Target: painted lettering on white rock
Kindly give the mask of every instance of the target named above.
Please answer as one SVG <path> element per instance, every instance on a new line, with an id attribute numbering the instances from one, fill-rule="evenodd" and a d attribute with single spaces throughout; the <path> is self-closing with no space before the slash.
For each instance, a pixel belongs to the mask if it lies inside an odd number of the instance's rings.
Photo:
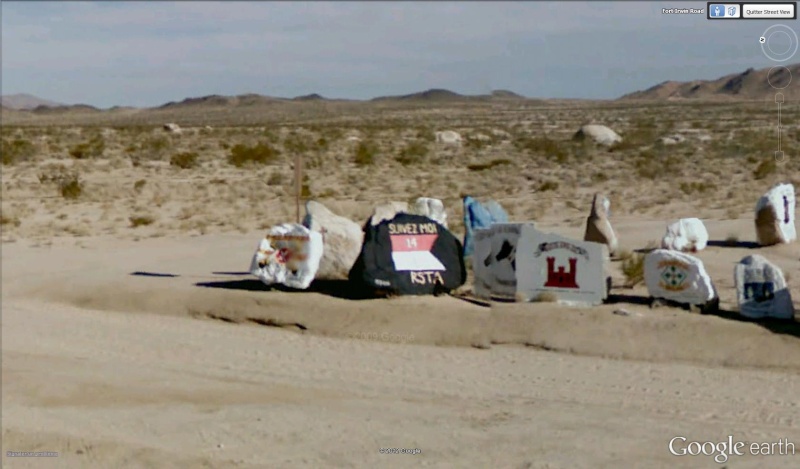
<path id="1" fill-rule="evenodd" d="M 607 298 L 607 288 L 605 271 L 607 266 L 608 248 L 605 244 L 571 239 L 554 234 L 541 232 L 532 227 L 524 227 L 520 236 L 517 248 L 517 289 L 520 296 L 528 300 L 534 300 L 543 293 L 548 292 L 556 294 L 560 302 L 571 303 L 600 304 Z"/>
<path id="2" fill-rule="evenodd" d="M 744 258 L 735 266 L 734 277 L 740 314 L 748 318 L 757 319 L 769 317 L 784 319 L 793 319 L 795 313 L 792 299 L 784 276 L 780 268 L 760 255 L 752 255 Z"/>
<path id="3" fill-rule="evenodd" d="M 474 281 L 473 294 L 478 297 L 483 298 L 489 298 L 496 289 L 492 267 L 493 261 L 492 253 L 494 228 L 492 226 L 485 228 L 474 229 L 474 247 L 472 264 L 474 276 Z"/>
<path id="4" fill-rule="evenodd" d="M 700 259 L 685 253 L 663 249 L 653 251 L 646 256 L 644 264 L 645 280 L 650 296 L 682 303 L 698 305 L 703 305 L 717 297 L 712 281 Z"/>
<path id="5" fill-rule="evenodd" d="M 790 184 L 778 184 L 770 189 L 766 194 L 759 199 L 756 205 L 756 217 L 755 221 L 758 243 L 765 246 L 777 244 L 794 242 L 797 238 L 795 222 L 796 199 L 794 186 Z"/>
<path id="6" fill-rule="evenodd" d="M 323 250 L 322 235 L 299 224 L 284 224 L 272 227 L 259 244 L 258 248 L 251 261 L 250 273 L 258 278 L 267 285 L 282 284 L 292 288 L 303 289 L 308 288 L 315 276 L 318 269 Z"/>

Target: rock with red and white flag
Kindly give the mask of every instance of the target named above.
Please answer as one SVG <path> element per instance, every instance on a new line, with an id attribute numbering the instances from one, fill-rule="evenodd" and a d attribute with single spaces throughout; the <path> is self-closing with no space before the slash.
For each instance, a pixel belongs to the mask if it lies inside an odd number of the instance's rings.
<path id="1" fill-rule="evenodd" d="M 441 224 L 425 216 L 401 213 L 390 219 L 373 226 L 367 226 L 361 252 L 348 277 L 354 284 L 374 290 L 383 290 L 406 295 L 419 295 L 450 291 L 464 284 L 466 280 L 466 272 L 463 257 L 463 248 L 459 240 Z"/>

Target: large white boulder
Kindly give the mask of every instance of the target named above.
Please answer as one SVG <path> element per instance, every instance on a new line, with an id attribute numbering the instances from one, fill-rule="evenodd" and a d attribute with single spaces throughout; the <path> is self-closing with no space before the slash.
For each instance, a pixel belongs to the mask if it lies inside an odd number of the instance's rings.
<path id="1" fill-rule="evenodd" d="M 705 305 L 718 297 L 712 281 L 701 260 L 691 255 L 671 250 L 657 249 L 646 255 L 644 263 L 644 276 L 650 297 L 695 305 Z"/>
<path id="2" fill-rule="evenodd" d="M 758 200 L 755 211 L 755 220 L 758 243 L 764 246 L 794 242 L 797 238 L 795 223 L 795 213 L 796 203 L 794 186 L 790 184 L 778 184 L 770 189 L 767 193 Z"/>
<path id="3" fill-rule="evenodd" d="M 784 276 L 781 269 L 760 255 L 752 255 L 744 258 L 735 266 L 734 277 L 740 314 L 745 317 L 755 319 L 770 317 L 781 319 L 793 319 L 795 313 L 791 296 Z"/>
<path id="4" fill-rule="evenodd" d="M 442 201 L 439 199 L 424 197 L 420 197 L 415 202 L 415 203 L 411 213 L 425 216 L 436 221 L 446 228 L 447 228 L 447 215 Z"/>
<path id="5" fill-rule="evenodd" d="M 435 132 L 435 139 L 437 143 L 452 144 L 461 144 L 463 140 L 461 135 L 457 132 L 449 130 L 444 131 L 439 131 Z"/>
<path id="6" fill-rule="evenodd" d="M 677 251 L 695 252 L 703 250 L 707 245 L 709 238 L 709 234 L 702 221 L 697 218 L 685 218 L 674 222 L 669 225 L 661 242 L 662 249 L 667 249 Z"/>
<path id="7" fill-rule="evenodd" d="M 297 289 L 307 289 L 314 279 L 318 269 L 323 252 L 323 244 L 322 235 L 299 224 L 286 223 L 272 227 L 260 242 L 251 262 L 250 273 L 258 278 L 266 285 L 280 284 Z"/>
<path id="8" fill-rule="evenodd" d="M 589 124 L 581 127 L 575 134 L 574 138 L 580 140 L 588 138 L 601 145 L 610 146 L 622 141 L 622 137 L 605 125 Z"/>
<path id="9" fill-rule="evenodd" d="M 487 299 L 491 298 L 492 294 L 496 289 L 492 265 L 494 261 L 492 256 L 493 244 L 493 237 L 494 231 L 493 226 L 475 229 L 473 233 L 474 249 L 472 256 L 472 267 L 474 278 L 473 294 L 477 297 Z"/>
<path id="10" fill-rule="evenodd" d="M 363 231 L 358 224 L 347 218 L 335 214 L 322 204 L 315 201 L 307 201 L 306 206 L 306 215 L 302 224 L 313 231 L 321 233 L 324 247 L 318 270 L 314 278 L 322 280 L 347 280 L 350 271 L 360 252 L 363 241 Z"/>
<path id="11" fill-rule="evenodd" d="M 610 206 L 610 202 L 607 197 L 599 193 L 594 196 L 590 215 L 587 219 L 587 223 L 583 241 L 595 242 L 607 245 L 609 255 L 613 255 L 616 251 L 618 247 L 618 240 L 609 220 Z"/>

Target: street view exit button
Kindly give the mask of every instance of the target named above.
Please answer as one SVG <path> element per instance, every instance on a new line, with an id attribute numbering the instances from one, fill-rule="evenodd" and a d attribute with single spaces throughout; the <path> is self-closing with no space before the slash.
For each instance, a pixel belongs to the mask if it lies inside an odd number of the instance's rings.
<path id="1" fill-rule="evenodd" d="M 765 19 L 796 19 L 796 4 L 791 3 L 783 4 L 753 3 L 742 5 L 742 18 Z"/>

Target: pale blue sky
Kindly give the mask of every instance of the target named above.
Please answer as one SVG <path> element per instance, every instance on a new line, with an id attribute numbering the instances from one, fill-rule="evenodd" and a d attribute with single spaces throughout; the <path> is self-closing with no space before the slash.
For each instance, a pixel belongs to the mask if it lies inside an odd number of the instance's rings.
<path id="1" fill-rule="evenodd" d="M 706 2 L 594 2 L 188 2 L 2 2 L 2 94 L 27 93 L 70 104 L 153 106 L 190 97 L 252 93 L 287 97 L 315 93 L 334 98 L 366 99 L 381 95 L 402 94 L 442 87 L 465 94 L 485 93 L 492 89 L 509 89 L 532 98 L 612 98 L 668 80 L 710 79 L 751 67 L 762 68 L 778 64 L 764 57 L 757 39 L 766 28 L 779 22 L 797 29 L 797 20 L 709 21 L 704 15 L 662 15 L 662 8 L 705 8 Z M 800 56 L 784 64 L 800 62 Z"/>

